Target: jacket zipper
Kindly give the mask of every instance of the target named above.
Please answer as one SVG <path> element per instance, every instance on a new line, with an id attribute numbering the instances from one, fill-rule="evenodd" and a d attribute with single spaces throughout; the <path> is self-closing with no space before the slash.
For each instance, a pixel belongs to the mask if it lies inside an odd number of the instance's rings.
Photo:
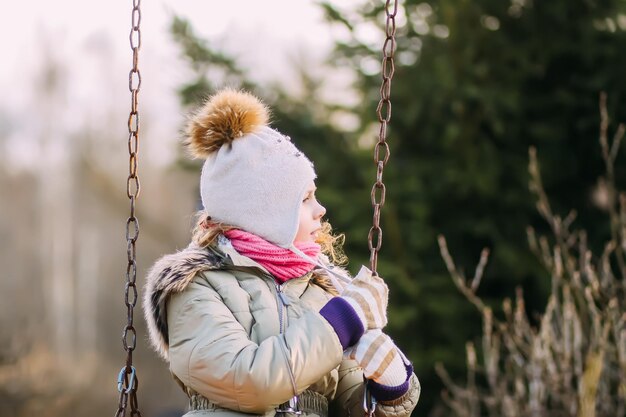
<path id="1" fill-rule="evenodd" d="M 279 331 L 281 334 L 284 332 L 285 324 L 283 320 L 283 306 L 285 311 L 290 304 L 290 302 L 282 290 L 282 284 L 275 283 L 277 297 L 277 301 L 279 317 Z"/>
<path id="2" fill-rule="evenodd" d="M 284 324 L 283 316 L 287 309 L 290 304 L 291 304 L 287 297 L 283 292 L 282 284 L 275 283 L 278 309 L 279 321 L 279 333 L 283 335 L 284 329 Z M 295 404 L 297 410 L 297 403 L 298 399 L 297 394 L 297 387 L 294 376 L 292 371 L 287 353 L 283 344 L 280 344 L 281 349 L 285 359 L 287 365 L 288 371 L 292 385 L 294 396 L 290 402 Z"/>

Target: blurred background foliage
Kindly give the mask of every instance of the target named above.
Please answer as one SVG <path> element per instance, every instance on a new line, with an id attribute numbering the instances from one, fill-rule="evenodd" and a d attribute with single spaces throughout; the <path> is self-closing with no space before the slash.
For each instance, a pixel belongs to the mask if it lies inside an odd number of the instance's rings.
<path id="1" fill-rule="evenodd" d="M 528 248 L 525 227 L 532 226 L 540 233 L 548 231 L 528 190 L 528 148 L 533 145 L 538 151 L 544 186 L 556 215 L 577 208 L 576 226 L 587 230 L 589 247 L 599 253 L 610 233 L 601 178 L 604 168 L 598 142 L 598 100 L 601 90 L 608 93 L 607 111 L 613 121 L 626 121 L 626 54 L 626 2 L 622 0 L 507 0 L 447 0 L 423 2 L 408 0 L 399 5 L 395 77 L 392 86 L 393 113 L 389 133 L 391 156 L 384 178 L 388 188 L 383 217 L 384 242 L 378 268 L 391 287 L 389 332 L 412 360 L 422 383 L 422 396 L 414 416 L 442 415 L 440 395 L 443 385 L 433 368 L 436 362 L 443 363 L 454 381 L 465 375 L 465 342 L 481 337 L 481 316 L 456 289 L 439 254 L 437 234 L 444 234 L 458 265 L 474 266 L 484 246 L 492 251 L 479 294 L 488 305 L 497 306 L 504 297 L 513 297 L 516 285 L 523 287 L 530 323 L 536 324 L 550 291 L 549 275 Z M 73 152 L 65 159 L 44 158 L 39 172 L 12 174 L 0 167 L 1 195 L 11 195 L 11 205 L 1 205 L 0 236 L 15 236 L 0 255 L 5 275 L 2 292 L 12 297 L 0 307 L 0 415 L 110 415 L 117 403 L 114 379 L 121 364 L 119 333 L 125 315 L 119 288 L 112 289 L 110 275 L 121 275 L 111 261 L 125 259 L 121 218 L 127 214 L 127 201 L 117 185 L 124 183 L 127 164 L 101 126 L 85 126 L 74 137 L 55 137 L 67 82 L 62 64 L 42 68 L 36 112 L 47 115 L 41 123 L 42 152 L 55 156 L 55 145 Z M 273 110 L 274 126 L 291 137 L 316 164 L 320 198 L 336 231 L 346 233 L 351 272 L 368 263 L 367 235 L 371 222 L 370 188 L 376 176 L 371 151 L 377 135 L 376 108 L 379 99 L 381 46 L 384 38 L 383 3 L 368 0 L 351 7 L 328 1 L 319 1 L 332 32 L 341 34 L 323 69 L 296 63 L 300 87 L 292 90 L 280 82 L 259 85 L 237 57 L 215 46 L 217 42 L 199 37 L 188 21 L 173 16 L 170 30 L 192 74 L 179 91 L 181 107 L 190 111 L 208 94 L 226 85 L 245 88 L 263 97 Z M 164 170 L 144 160 L 140 210 L 141 232 L 138 257 L 147 265 L 161 254 L 187 245 L 192 213 L 198 206 L 197 193 L 198 163 L 189 161 L 181 149 L 178 164 Z M 185 408 L 184 396 L 169 377 L 166 366 L 140 340 L 136 357 L 140 378 L 139 400 L 143 415 L 167 415 Z M 622 154 L 615 161 L 615 185 L 623 190 L 626 179 Z M 328 99 L 329 74 L 342 74 L 343 85 L 329 87 L 346 100 Z M 144 120 L 144 135 L 150 133 L 149 115 Z M 14 262 L 37 257 L 38 262 Z M 0 130 L 0 141 L 10 128 Z"/>

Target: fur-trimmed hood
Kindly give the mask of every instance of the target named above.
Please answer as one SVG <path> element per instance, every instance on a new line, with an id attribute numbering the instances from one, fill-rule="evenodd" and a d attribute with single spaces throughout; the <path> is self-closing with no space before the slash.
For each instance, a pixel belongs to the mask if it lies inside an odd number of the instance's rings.
<path id="1" fill-rule="evenodd" d="M 222 256 L 208 249 L 202 248 L 192 243 L 186 248 L 173 254 L 166 255 L 159 259 L 149 271 L 143 298 L 143 310 L 148 327 L 150 343 L 163 359 L 168 360 L 168 351 L 169 343 L 166 305 L 170 296 L 183 291 L 191 282 L 197 274 L 203 271 L 225 269 L 228 265 Z M 324 269 L 315 269 L 311 275 L 311 281 L 333 295 L 338 295 L 338 291 Z M 229 244 L 226 248 L 220 246 L 220 250 L 236 265 L 251 266 L 259 266 L 255 262 L 236 253 Z M 332 267 L 332 271 L 350 279 L 349 273 L 342 268 L 330 264 L 327 257 L 321 255 L 321 262 Z"/>
<path id="2" fill-rule="evenodd" d="M 164 256 L 157 261 L 148 273 L 143 300 L 144 315 L 148 326 L 149 335 L 152 346 L 164 359 L 168 360 L 168 331 L 166 303 L 170 295 L 183 291 L 199 272 L 222 268 L 224 264 L 222 259 L 215 253 L 192 244 L 181 251 Z"/>

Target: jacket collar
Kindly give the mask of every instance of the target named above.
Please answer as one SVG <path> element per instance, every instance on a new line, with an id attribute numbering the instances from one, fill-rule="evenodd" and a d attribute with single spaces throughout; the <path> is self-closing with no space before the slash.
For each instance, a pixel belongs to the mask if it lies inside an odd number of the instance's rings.
<path id="1" fill-rule="evenodd" d="M 260 264 L 250 258 L 240 254 L 229 244 L 224 245 L 219 245 L 218 250 L 224 254 L 234 266 L 246 268 L 245 272 L 261 277 L 277 285 L 272 275 Z M 301 277 L 293 278 L 285 282 L 282 286 L 290 297 L 299 298 L 304 292 L 313 275 L 312 271 Z"/>
<path id="2" fill-rule="evenodd" d="M 233 265 L 237 266 L 241 266 L 254 268 L 259 269 L 261 273 L 267 275 L 271 275 L 263 266 L 250 258 L 240 254 L 234 249 L 230 242 L 221 240 L 217 248 L 219 252 L 228 258 Z"/>

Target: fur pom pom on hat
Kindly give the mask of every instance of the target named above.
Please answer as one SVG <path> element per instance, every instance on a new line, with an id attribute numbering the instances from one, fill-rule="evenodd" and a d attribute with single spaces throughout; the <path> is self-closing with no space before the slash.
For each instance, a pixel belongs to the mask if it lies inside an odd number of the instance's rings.
<path id="1" fill-rule="evenodd" d="M 316 177 L 312 162 L 291 142 L 289 137 L 269 127 L 268 109 L 257 97 L 245 92 L 227 89 L 212 96 L 191 118 L 187 130 L 187 144 L 194 157 L 205 158 L 200 181 L 200 191 L 204 208 L 214 221 L 237 227 L 261 237 L 279 246 L 287 248 L 292 247 L 298 228 L 300 207 L 307 187 Z"/>
<path id="2" fill-rule="evenodd" d="M 192 155 L 197 158 L 206 158 L 224 145 L 255 131 L 260 127 L 267 125 L 269 120 L 267 107 L 256 97 L 249 93 L 228 89 L 226 89 L 209 98 L 206 102 L 191 119 L 186 132 L 188 139 L 187 144 Z"/>

